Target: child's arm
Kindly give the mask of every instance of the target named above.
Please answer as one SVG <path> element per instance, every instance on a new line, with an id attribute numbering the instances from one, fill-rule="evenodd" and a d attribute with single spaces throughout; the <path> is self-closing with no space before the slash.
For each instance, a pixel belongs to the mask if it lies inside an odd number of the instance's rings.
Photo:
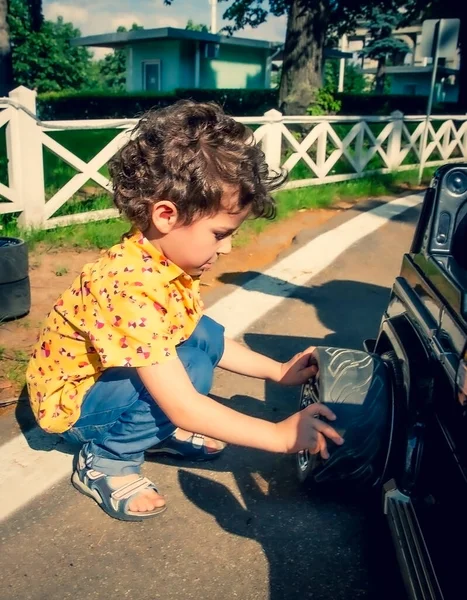
<path id="1" fill-rule="evenodd" d="M 229 338 L 225 338 L 225 346 L 224 353 L 218 365 L 222 368 L 240 374 L 261 379 L 266 379 L 287 385 L 300 385 L 304 383 L 317 372 L 317 366 L 310 363 L 312 347 L 296 355 L 286 363 L 281 363 L 251 350 L 248 348 Z"/>
<path id="2" fill-rule="evenodd" d="M 248 416 L 233 410 L 197 392 L 193 386 L 179 358 L 154 366 L 137 368 L 138 372 L 146 388 L 172 423 L 180 428 L 216 438 L 228 443 L 276 452 L 295 452 L 306 448 L 315 453 L 320 452 L 325 459 L 328 455 L 324 435 L 339 445 L 344 441 L 331 426 L 314 417 L 320 415 L 332 420 L 336 417 L 326 406 L 318 404 L 312 405 L 277 424 Z"/>

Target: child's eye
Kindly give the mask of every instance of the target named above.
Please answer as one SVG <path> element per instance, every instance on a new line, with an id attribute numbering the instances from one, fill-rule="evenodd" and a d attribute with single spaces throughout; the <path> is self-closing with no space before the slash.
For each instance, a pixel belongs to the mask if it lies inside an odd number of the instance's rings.
<path id="1" fill-rule="evenodd" d="M 215 233 L 215 237 L 217 241 L 220 241 L 224 239 L 230 235 L 232 234 L 226 233 Z"/>

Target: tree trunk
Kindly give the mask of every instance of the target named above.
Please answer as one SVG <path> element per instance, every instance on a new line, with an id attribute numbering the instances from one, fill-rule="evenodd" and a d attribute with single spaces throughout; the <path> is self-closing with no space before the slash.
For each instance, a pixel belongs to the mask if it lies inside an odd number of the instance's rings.
<path id="1" fill-rule="evenodd" d="M 279 95 L 281 111 L 287 114 L 303 114 L 315 98 L 316 94 L 322 83 L 323 55 L 329 16 L 329 0 L 292 0 L 288 15 L 286 37 L 284 49 L 282 74 Z"/>
<path id="2" fill-rule="evenodd" d="M 42 0 L 28 0 L 29 6 L 29 10 L 31 22 L 31 29 L 36 32 L 40 30 L 43 22 L 42 7 Z"/>
<path id="3" fill-rule="evenodd" d="M 11 49 L 9 31 L 7 20 L 8 10 L 8 0 L 0 0 L 0 97 L 8 95 L 9 91 L 14 88 L 13 81 L 13 75 Z"/>
<path id="4" fill-rule="evenodd" d="M 378 61 L 377 71 L 375 79 L 375 93 L 380 95 L 384 94 L 385 90 L 384 89 L 385 85 L 386 73 L 386 57 L 381 57 Z"/>

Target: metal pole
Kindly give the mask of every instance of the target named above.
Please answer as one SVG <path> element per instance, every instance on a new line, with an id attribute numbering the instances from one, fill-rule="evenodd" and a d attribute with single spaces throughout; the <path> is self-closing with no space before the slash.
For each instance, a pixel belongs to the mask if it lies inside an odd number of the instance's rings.
<path id="1" fill-rule="evenodd" d="M 217 0 L 210 0 L 211 10 L 211 29 L 210 33 L 215 34 L 217 33 Z"/>
<path id="2" fill-rule="evenodd" d="M 344 81 L 345 67 L 346 59 L 342 57 L 339 62 L 339 70 L 338 89 L 339 94 L 344 91 Z M 344 34 L 341 39 L 340 44 L 340 50 L 344 52 L 347 48 L 347 36 Z"/>
<path id="3" fill-rule="evenodd" d="M 422 179 L 425 160 L 425 153 L 429 122 L 430 119 L 436 82 L 437 71 L 439 56 L 439 45 L 443 20 L 441 19 L 438 24 L 437 30 L 435 34 L 436 38 L 433 62 L 433 67 L 430 92 L 428 101 L 426 118 L 422 138 L 420 150 L 419 169 L 418 183 L 420 186 Z"/>

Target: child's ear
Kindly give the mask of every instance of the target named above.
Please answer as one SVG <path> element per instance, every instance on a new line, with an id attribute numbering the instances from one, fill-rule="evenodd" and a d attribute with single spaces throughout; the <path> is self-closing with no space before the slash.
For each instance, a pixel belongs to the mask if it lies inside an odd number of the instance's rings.
<path id="1" fill-rule="evenodd" d="M 170 201 L 160 200 L 155 203 L 152 208 L 152 222 L 158 231 L 163 234 L 169 233 L 175 225 L 178 219 L 178 212 L 175 204 Z"/>

